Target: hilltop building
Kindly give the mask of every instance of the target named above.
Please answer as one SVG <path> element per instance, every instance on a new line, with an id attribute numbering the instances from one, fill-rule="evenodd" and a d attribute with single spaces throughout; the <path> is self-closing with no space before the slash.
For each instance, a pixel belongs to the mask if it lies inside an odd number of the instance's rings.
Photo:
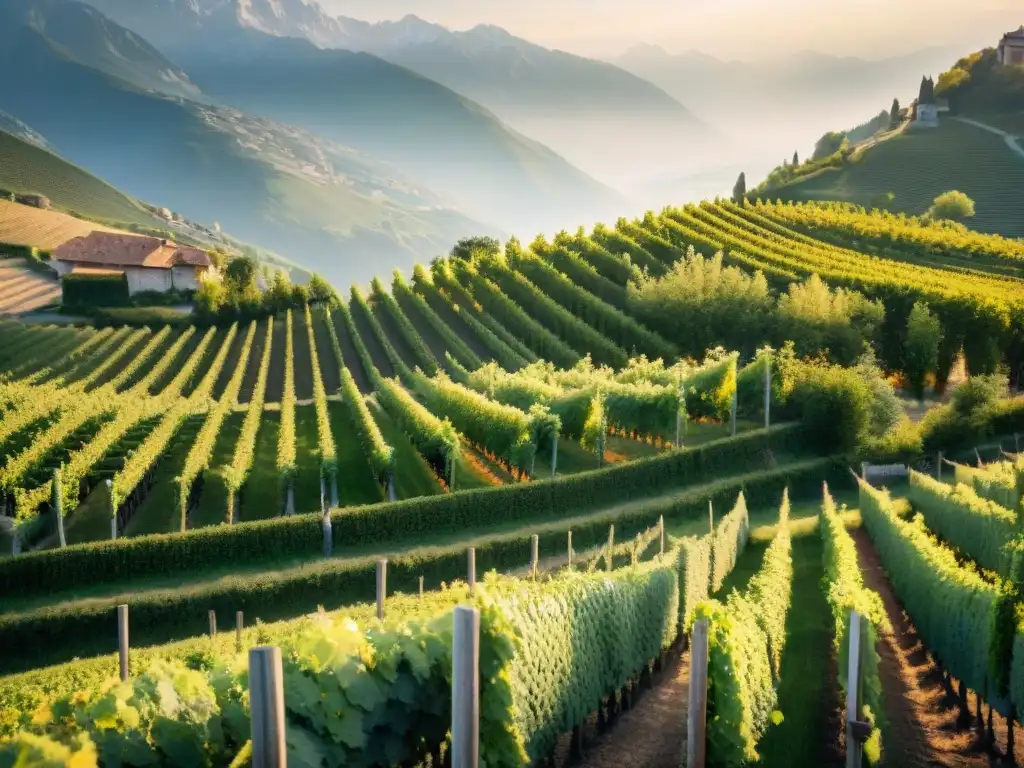
<path id="1" fill-rule="evenodd" d="M 70 273 L 85 274 L 124 274 L 127 278 L 130 295 L 141 291 L 196 290 L 202 280 L 219 278 L 210 256 L 204 251 L 159 238 L 95 231 L 88 235 L 72 239 L 57 248 L 52 257 L 51 265 L 60 276 Z"/>
<path id="2" fill-rule="evenodd" d="M 1005 66 L 1024 66 L 1024 24 L 1019 29 L 1008 33 L 1004 35 L 997 49 L 998 59 Z"/>

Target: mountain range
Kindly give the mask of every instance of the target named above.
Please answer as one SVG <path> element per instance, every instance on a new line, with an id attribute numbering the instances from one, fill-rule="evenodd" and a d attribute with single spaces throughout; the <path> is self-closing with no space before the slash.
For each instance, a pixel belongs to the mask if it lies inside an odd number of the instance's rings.
<path id="1" fill-rule="evenodd" d="M 320 49 L 304 39 L 275 37 L 247 24 L 220 22 L 213 3 L 194 29 L 189 49 L 178 49 L 217 93 L 204 93 L 191 72 L 147 42 L 142 33 L 121 26 L 94 7 L 69 0 L 0 0 L 0 67 L 19 76 L 0 79 L 0 108 L 49 142 L 55 150 L 132 195 L 200 221 L 219 221 L 226 231 L 292 258 L 338 281 L 364 279 L 387 267 L 408 265 L 468 234 L 505 234 L 515 227 L 526 234 L 567 221 L 607 218 L 621 210 L 621 198 L 546 147 L 514 131 L 481 106 L 424 77 L 364 53 Z M 141 15 L 161 8 L 160 2 L 130 5 Z M 180 10 L 196 4 L 167 2 Z"/>
<path id="2" fill-rule="evenodd" d="M 192 73 L 192 63 L 214 52 L 230 58 L 252 49 L 253 33 L 280 38 L 304 38 L 320 49 L 340 49 L 369 53 L 447 87 L 493 112 L 502 122 L 552 149 L 589 175 L 619 189 L 627 189 L 646 176 L 672 167 L 681 170 L 701 167 L 708 152 L 720 148 L 715 131 L 664 90 L 615 65 L 539 46 L 493 26 L 482 25 L 459 33 L 410 15 L 400 20 L 373 24 L 345 17 L 331 18 L 317 3 L 303 0 L 153 0 L 144 4 L 134 0 L 88 0 L 110 17 L 152 41 Z M 337 80 L 346 77 L 337 60 L 321 59 L 319 78 Z M 373 74 L 362 69 L 357 72 L 368 90 L 375 88 Z M 306 67 L 312 67 L 318 58 L 308 49 Z M 299 50 L 293 47 L 288 54 L 297 58 Z"/>

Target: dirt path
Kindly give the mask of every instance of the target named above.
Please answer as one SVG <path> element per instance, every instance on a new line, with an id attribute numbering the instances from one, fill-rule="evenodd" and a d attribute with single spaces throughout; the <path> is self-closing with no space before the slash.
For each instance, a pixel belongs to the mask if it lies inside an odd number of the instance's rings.
<path id="1" fill-rule="evenodd" d="M 621 715 L 610 732 L 602 736 L 597 736 L 590 742 L 580 765 L 584 768 L 624 768 L 628 766 L 647 768 L 679 768 L 682 758 L 686 727 L 686 708 L 689 686 L 689 653 L 673 655 L 656 680 L 653 688 L 643 693 L 632 708 Z"/>
<path id="2" fill-rule="evenodd" d="M 1015 136 L 1003 130 L 979 121 L 962 117 L 956 117 L 955 119 L 963 123 L 968 124 L 1002 137 L 1010 150 L 1024 159 L 1024 148 Z"/>
<path id="3" fill-rule="evenodd" d="M 893 591 L 866 531 L 861 528 L 851 531 L 857 547 L 866 586 L 878 592 L 884 603 L 894 632 L 879 639 L 880 670 L 887 723 L 883 732 L 884 765 L 902 768 L 922 768 L 926 766 L 946 766 L 950 768 L 964 768 L 991 765 L 988 756 L 979 751 L 977 736 L 973 730 L 957 730 L 956 724 L 958 711 L 954 702 L 948 697 L 938 669 L 930 659 Z"/>

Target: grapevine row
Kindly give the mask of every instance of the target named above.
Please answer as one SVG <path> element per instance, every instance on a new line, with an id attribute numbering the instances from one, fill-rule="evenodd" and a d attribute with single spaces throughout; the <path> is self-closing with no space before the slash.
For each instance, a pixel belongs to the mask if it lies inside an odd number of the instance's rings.
<path id="1" fill-rule="evenodd" d="M 345 362 L 339 342 L 334 324 L 329 317 L 324 317 L 340 372 L 342 398 L 348 408 L 360 440 L 361 445 L 376 479 L 382 485 L 387 482 L 393 468 L 394 452 L 392 447 L 388 445 L 367 406 Z M 356 331 L 347 307 L 342 303 L 337 309 L 348 329 L 358 350 L 362 347 L 362 343 Z M 369 367 L 368 374 L 375 385 L 381 380 L 375 368 Z M 369 356 L 363 347 L 362 352 L 368 362 Z"/>
<path id="2" fill-rule="evenodd" d="M 487 278 L 532 318 L 556 335 L 580 357 L 590 354 L 596 362 L 619 367 L 625 364 L 627 357 L 626 352 L 612 341 L 584 322 L 552 298 L 520 272 L 512 269 L 495 259 L 489 259 L 476 262 L 479 273 Z"/>
<path id="3" fill-rule="evenodd" d="M 482 306 L 485 311 L 505 327 L 522 338 L 525 342 L 536 354 L 558 365 L 567 367 L 572 365 L 581 357 L 560 338 L 536 320 L 518 304 L 503 293 L 495 284 L 480 273 L 473 265 L 455 260 L 452 264 L 456 276 Z"/>
<path id="4" fill-rule="evenodd" d="M 708 662 L 707 743 L 713 746 L 715 763 L 722 765 L 743 765 L 758 760 L 756 746 L 770 724 L 777 702 L 777 689 L 786 637 L 785 626 L 791 602 L 793 569 L 788 519 L 789 507 L 788 495 L 784 495 L 777 532 L 766 552 L 760 569 L 752 578 L 743 592 L 732 592 L 724 602 L 712 600 L 699 604 L 695 612 L 695 620 L 708 620 Z"/>
<path id="5" fill-rule="evenodd" d="M 308 304 L 305 308 L 305 322 L 311 359 L 314 401 L 317 419 L 318 450 L 320 455 L 321 469 L 330 487 L 330 496 L 326 501 L 332 506 L 337 506 L 337 461 L 336 448 L 331 428 L 329 409 L 313 327 L 313 319 Z"/>
<path id="6" fill-rule="evenodd" d="M 225 474 L 226 482 L 229 492 L 230 520 L 235 520 L 235 496 L 246 481 L 254 459 L 256 439 L 263 415 L 271 356 L 274 320 L 271 316 L 266 322 L 266 330 L 261 359 L 253 392 L 248 404 L 242 426 L 229 468 Z"/>
<path id="7" fill-rule="evenodd" d="M 631 350 L 657 358 L 674 359 L 678 354 L 673 346 L 658 335 L 640 325 L 637 321 L 578 286 L 543 260 L 530 253 L 522 252 L 509 255 L 509 264 L 574 316 L 580 319 L 603 336 L 618 344 L 621 349 Z"/>
<path id="8" fill-rule="evenodd" d="M 188 504 L 193 484 L 198 476 L 208 468 L 216 441 L 224 421 L 237 402 L 257 327 L 256 321 L 252 321 L 245 337 L 236 366 L 225 388 L 220 400 L 211 407 L 203 424 L 187 455 L 177 480 L 178 488 L 178 508 L 183 521 L 188 513 Z M 232 333 L 225 342 L 225 348 L 230 344 Z"/>
<path id="9" fill-rule="evenodd" d="M 473 335 L 478 338 L 492 358 L 507 370 L 516 370 L 537 357 L 531 353 L 525 355 L 503 339 L 455 301 L 447 291 L 435 284 L 430 274 L 418 264 L 414 271 L 414 289 L 436 312 L 446 310 L 459 317 Z"/>
<path id="10" fill-rule="evenodd" d="M 450 354 L 454 356 L 460 364 L 474 370 L 483 365 L 483 361 L 465 344 L 437 314 L 424 298 L 413 290 L 404 280 L 399 271 L 395 270 L 392 285 L 392 294 L 408 318 L 413 307 L 420 317 L 428 323 L 444 342 Z"/>
<path id="11" fill-rule="evenodd" d="M 372 283 L 372 296 L 377 307 L 387 315 L 404 342 L 413 352 L 416 364 L 430 376 L 439 371 L 439 363 L 394 298 L 387 292 L 379 279 L 375 277 Z"/>
<path id="12" fill-rule="evenodd" d="M 902 519 L 894 509 L 888 493 L 859 480 L 861 514 L 889 580 L 925 645 L 944 668 L 988 701 L 992 707 L 1005 715 L 1009 709 L 1006 697 L 1009 680 L 1008 655 L 1013 642 L 1014 626 L 1014 595 L 1001 584 L 988 581 L 973 568 L 960 565 L 954 552 L 933 539 L 922 525 Z"/>
<path id="13" fill-rule="evenodd" d="M 285 319 L 284 380 L 280 408 L 280 422 L 276 461 L 276 467 L 280 480 L 286 513 L 291 515 L 291 484 L 296 466 L 295 417 L 296 398 L 294 384 L 294 367 L 293 324 L 292 309 L 287 309 Z"/>

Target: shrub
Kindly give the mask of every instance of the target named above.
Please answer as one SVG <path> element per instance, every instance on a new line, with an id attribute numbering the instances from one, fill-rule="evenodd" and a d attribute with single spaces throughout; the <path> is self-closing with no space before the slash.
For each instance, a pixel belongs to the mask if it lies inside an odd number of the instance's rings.
<path id="1" fill-rule="evenodd" d="M 71 307 L 125 307 L 130 305 L 130 301 L 127 277 L 124 273 L 116 274 L 81 274 L 72 273 L 62 276 L 63 305 Z"/>
<path id="2" fill-rule="evenodd" d="M 914 304 L 907 322 L 907 330 L 903 356 L 903 370 L 910 386 L 911 392 L 919 399 L 923 399 L 927 375 L 937 372 L 939 359 L 939 346 L 942 336 L 939 320 L 929 309 L 928 305 L 921 300 Z"/>
<path id="3" fill-rule="evenodd" d="M 929 211 L 931 217 L 939 220 L 962 221 L 975 215 L 975 202 L 964 193 L 954 190 L 945 193 L 935 198 L 932 206 Z"/>

